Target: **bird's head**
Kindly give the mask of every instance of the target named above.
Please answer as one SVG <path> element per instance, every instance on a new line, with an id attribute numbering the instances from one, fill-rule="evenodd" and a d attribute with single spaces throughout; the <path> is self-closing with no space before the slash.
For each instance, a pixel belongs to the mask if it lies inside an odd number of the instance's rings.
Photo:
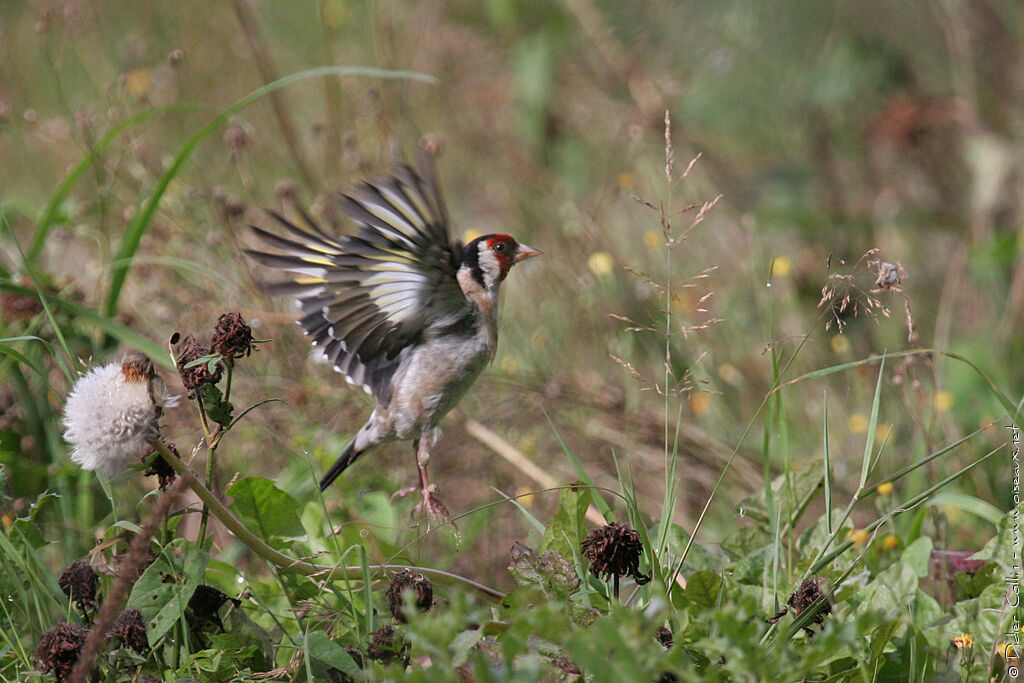
<path id="1" fill-rule="evenodd" d="M 505 234 L 489 234 L 476 238 L 466 245 L 463 258 L 463 266 L 469 269 L 477 282 L 487 289 L 491 289 L 503 281 L 514 264 L 543 253 L 539 250 L 517 242 L 514 238 Z"/>

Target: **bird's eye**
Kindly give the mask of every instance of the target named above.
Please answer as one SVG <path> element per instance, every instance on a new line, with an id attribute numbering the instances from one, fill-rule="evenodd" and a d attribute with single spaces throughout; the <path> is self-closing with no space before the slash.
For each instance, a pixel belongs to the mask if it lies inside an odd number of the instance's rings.
<path id="1" fill-rule="evenodd" d="M 507 248 L 507 244 L 503 242 L 499 242 L 493 247 L 494 251 L 500 254 L 505 252 Z"/>

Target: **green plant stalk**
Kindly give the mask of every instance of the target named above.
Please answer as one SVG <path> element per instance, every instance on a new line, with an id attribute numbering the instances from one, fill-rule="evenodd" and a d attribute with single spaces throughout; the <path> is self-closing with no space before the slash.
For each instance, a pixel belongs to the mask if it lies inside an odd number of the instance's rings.
<path id="1" fill-rule="evenodd" d="M 359 580 L 365 576 L 363 566 L 331 566 L 319 565 L 290 557 L 273 548 L 248 528 L 196 478 L 180 458 L 173 454 L 159 439 L 150 439 L 149 444 L 186 482 L 215 517 L 245 545 L 264 560 L 286 571 L 324 581 L 344 579 Z M 505 596 L 502 592 L 469 579 L 446 571 L 431 568 L 397 564 L 378 564 L 367 566 L 375 572 L 409 570 L 418 572 L 441 583 L 464 586 L 495 603 Z"/>

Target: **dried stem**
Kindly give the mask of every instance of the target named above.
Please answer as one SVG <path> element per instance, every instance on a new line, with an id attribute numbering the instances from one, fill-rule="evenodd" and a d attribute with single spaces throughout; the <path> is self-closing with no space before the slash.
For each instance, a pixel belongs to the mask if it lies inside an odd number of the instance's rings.
<path id="1" fill-rule="evenodd" d="M 138 572 L 139 565 L 148 554 L 152 536 L 172 505 L 185 488 L 186 484 L 183 478 L 175 482 L 158 500 L 133 539 L 128 553 L 120 565 L 117 578 L 103 602 L 96 621 L 90 630 L 74 668 L 69 679 L 70 683 L 84 683 L 105 640 L 106 634 L 112 625 L 120 609 L 122 601 Z M 164 450 L 170 452 L 162 442 L 156 441 Z"/>
<path id="2" fill-rule="evenodd" d="M 259 32 L 258 24 L 248 0 L 233 0 L 233 5 L 243 33 L 246 37 L 255 62 L 265 85 L 277 80 L 278 76 L 270 54 Z M 300 143 L 296 127 L 288 111 L 284 97 L 279 90 L 269 92 L 269 98 L 286 144 L 303 182 L 309 190 L 314 190 L 316 186 L 315 178 Z"/>

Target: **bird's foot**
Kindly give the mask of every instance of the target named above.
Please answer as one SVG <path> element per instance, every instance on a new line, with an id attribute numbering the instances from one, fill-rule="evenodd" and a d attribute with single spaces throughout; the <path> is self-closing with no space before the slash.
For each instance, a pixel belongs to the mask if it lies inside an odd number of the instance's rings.
<path id="1" fill-rule="evenodd" d="M 412 511 L 413 515 L 427 514 L 431 522 L 438 526 L 451 523 L 453 530 L 455 525 L 447 508 L 436 495 L 437 489 L 436 485 L 430 485 L 426 487 L 418 486 L 410 486 L 395 492 L 392 496 L 392 500 L 407 496 L 412 493 L 419 491 L 422 496 L 422 500 L 416 504 Z"/>

